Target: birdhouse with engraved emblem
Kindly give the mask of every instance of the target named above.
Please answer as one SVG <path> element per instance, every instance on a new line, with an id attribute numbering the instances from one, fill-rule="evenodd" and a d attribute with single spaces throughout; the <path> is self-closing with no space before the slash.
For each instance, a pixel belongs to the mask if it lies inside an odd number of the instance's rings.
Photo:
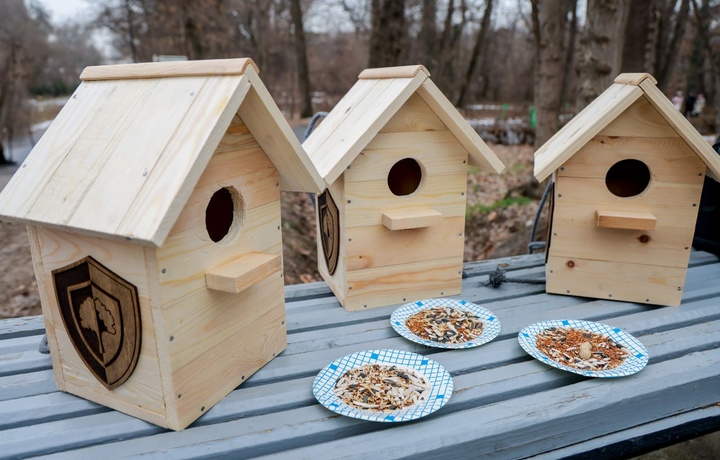
<path id="1" fill-rule="evenodd" d="M 553 187 L 547 253 L 547 292 L 660 305 L 678 306 L 681 301 L 704 178 L 708 169 L 715 178 L 720 178 L 720 161 L 715 152 L 658 88 L 652 76 L 644 74 L 621 74 L 608 89 L 569 122 L 535 153 L 534 174 L 540 182 L 552 177 Z"/>
<path id="2" fill-rule="evenodd" d="M 501 162 L 436 86 L 423 65 L 364 70 L 357 82 L 303 144 L 319 174 L 325 179 L 327 189 L 317 197 L 318 255 L 319 271 L 345 309 L 356 310 L 461 293 L 468 166 L 473 164 L 487 171 L 501 172 L 504 168 Z"/>
<path id="3" fill-rule="evenodd" d="M 281 228 L 280 190 L 321 192 L 323 182 L 269 94 L 250 59 L 131 64 L 88 68 L 82 73 L 79 87 L 0 195 L 0 217 L 27 224 L 56 382 L 60 389 L 176 431 L 185 428 L 284 349 L 286 338 Z"/>

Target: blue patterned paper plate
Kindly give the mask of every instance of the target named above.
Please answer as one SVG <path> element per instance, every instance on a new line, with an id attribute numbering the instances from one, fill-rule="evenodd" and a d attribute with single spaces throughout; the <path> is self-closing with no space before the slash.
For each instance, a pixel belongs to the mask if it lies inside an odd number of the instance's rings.
<path id="1" fill-rule="evenodd" d="M 407 339 L 420 344 L 431 347 L 451 349 L 461 349 L 475 347 L 487 343 L 499 335 L 501 328 L 498 318 L 489 310 L 467 301 L 443 298 L 437 298 L 408 303 L 400 307 L 393 312 L 390 319 L 393 329 Z M 406 320 L 412 315 L 424 310 L 445 306 L 470 312 L 477 316 L 484 322 L 483 333 L 471 341 L 456 344 L 439 342 L 423 338 L 413 333 L 406 325 Z"/>
<path id="2" fill-rule="evenodd" d="M 400 350 L 382 349 L 380 350 L 367 350 L 348 355 L 333 362 L 320 371 L 313 383 L 313 393 L 320 404 L 337 413 L 345 416 L 364 420 L 382 422 L 402 422 L 417 419 L 436 411 L 446 404 L 452 395 L 453 387 L 453 381 L 447 370 L 436 362 L 418 354 Z M 355 408 L 345 403 L 334 394 L 335 383 L 347 371 L 370 363 L 387 364 L 412 369 L 426 378 L 431 387 L 429 395 L 426 399 L 414 405 L 399 410 L 382 412 Z"/>
<path id="3" fill-rule="evenodd" d="M 521 346 L 526 352 L 541 362 L 559 369 L 589 377 L 623 377 L 639 372 L 647 365 L 649 358 L 648 352 L 645 346 L 633 336 L 619 329 L 602 323 L 579 320 L 551 320 L 537 323 L 523 328 L 518 335 L 518 339 Z M 542 331 L 552 327 L 556 327 L 580 329 L 607 336 L 617 343 L 623 345 L 629 349 L 630 354 L 620 366 L 607 370 L 582 370 L 562 364 L 543 354 L 536 346 L 536 335 Z"/>

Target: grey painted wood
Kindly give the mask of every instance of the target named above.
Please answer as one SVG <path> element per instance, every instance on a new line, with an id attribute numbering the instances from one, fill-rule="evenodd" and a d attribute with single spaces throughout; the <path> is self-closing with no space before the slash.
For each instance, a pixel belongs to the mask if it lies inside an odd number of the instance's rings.
<path id="1" fill-rule="evenodd" d="M 483 305 L 498 315 L 503 326 L 500 336 L 489 344 L 467 350 L 428 349 L 399 337 L 390 327 L 389 316 L 397 306 L 346 313 L 323 282 L 286 287 L 288 348 L 181 433 L 172 432 L 77 397 L 56 391 L 49 356 L 36 353 L 44 330 L 41 316 L 0 322 L 0 458 L 46 455 L 50 458 L 112 458 L 141 455 L 145 458 L 198 458 L 271 456 L 275 458 L 449 458 L 475 458 L 480 455 L 501 458 L 518 458 L 539 455 L 555 458 L 592 451 L 602 442 L 612 444 L 702 418 L 701 409 L 720 401 L 720 264 L 715 256 L 693 251 L 681 306 L 664 308 L 614 301 L 545 294 L 543 286 L 507 283 L 496 289 L 485 286 L 487 275 L 500 265 L 513 277 L 544 277 L 543 255 L 524 256 L 465 264 L 462 297 Z M 455 390 L 450 402 L 435 414 L 418 421 L 390 426 L 344 418 L 320 406 L 311 394 L 312 381 L 319 370 L 337 357 L 368 348 L 398 348 L 422 353 L 439 362 L 453 375 Z M 527 324 L 551 318 L 591 319 L 620 327 L 637 336 L 648 348 L 651 358 L 646 370 L 622 379 L 588 379 L 552 368 L 530 358 L 517 344 L 517 332 Z"/>

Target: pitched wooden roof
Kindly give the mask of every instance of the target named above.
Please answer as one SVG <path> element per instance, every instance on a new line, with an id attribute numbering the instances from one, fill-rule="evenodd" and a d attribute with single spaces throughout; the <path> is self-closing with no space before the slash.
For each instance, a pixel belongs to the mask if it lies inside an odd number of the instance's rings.
<path id="1" fill-rule="evenodd" d="M 281 189 L 320 192 L 325 185 L 258 76 L 255 64 L 249 59 L 132 64 L 88 68 L 80 75 L 83 81 L 0 195 L 0 216 L 30 224 L 64 229 L 81 233 L 136 241 L 157 246 L 162 245 L 234 115 L 238 114 L 278 170 L 281 177 Z"/>
<path id="2" fill-rule="evenodd" d="M 670 101 L 656 86 L 656 80 L 648 73 L 626 73 L 618 76 L 610 87 L 571 120 L 539 149 L 535 152 L 534 175 L 539 181 L 543 181 L 633 103 L 641 97 L 645 97 L 663 118 L 701 159 L 716 178 L 720 178 L 720 157 Z"/>
<path id="3" fill-rule="evenodd" d="M 504 168 L 503 164 L 468 123 L 429 78 L 429 73 L 422 65 L 373 69 L 367 69 L 358 76 L 359 80 L 339 102 L 303 144 L 317 170 L 328 184 L 332 184 L 411 96 L 416 93 L 425 101 L 459 141 L 468 151 L 472 162 L 483 169 L 501 172 Z"/>

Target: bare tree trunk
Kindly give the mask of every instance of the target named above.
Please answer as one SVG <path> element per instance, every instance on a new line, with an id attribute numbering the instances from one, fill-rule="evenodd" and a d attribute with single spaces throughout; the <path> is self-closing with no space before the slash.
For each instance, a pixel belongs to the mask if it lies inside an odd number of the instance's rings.
<path id="1" fill-rule="evenodd" d="M 465 97 L 480 56 L 484 49 L 485 37 L 489 28 L 493 5 L 493 0 L 486 0 L 486 4 L 480 28 L 476 37 L 469 64 L 464 78 L 460 87 L 458 96 L 455 103 L 456 107 L 461 107 Z"/>
<path id="2" fill-rule="evenodd" d="M 576 101 L 576 110 L 580 111 L 601 94 L 608 87 L 619 70 L 622 59 L 622 53 L 624 42 L 625 23 L 627 19 L 630 6 L 630 0 L 589 0 L 587 4 L 586 19 L 586 28 L 581 41 L 581 51 L 578 66 L 578 93 Z"/>
<path id="3" fill-rule="evenodd" d="M 300 96 L 300 117 L 305 118 L 312 117 L 313 113 L 310 85 L 307 52 L 303 23 L 302 8 L 301 10 L 300 0 L 291 0 L 290 5 L 294 35 L 294 44 L 298 73 L 298 88 Z"/>
<path id="4" fill-rule="evenodd" d="M 571 17 L 568 34 L 568 40 L 566 44 L 565 61 L 563 66 L 564 70 L 559 105 L 561 112 L 568 99 L 568 87 L 570 79 L 572 64 L 575 52 L 575 46 L 577 31 L 577 0 L 569 0 L 569 10 Z"/>
<path id="5" fill-rule="evenodd" d="M 445 68 L 448 63 L 449 53 L 449 45 L 452 26 L 452 17 L 454 12 L 455 4 L 454 0 L 448 0 L 442 33 L 440 37 L 440 41 L 438 51 L 438 60 L 437 67 L 431 71 L 435 74 L 435 83 L 443 90 L 445 86 L 444 77 L 446 73 Z"/>
<path id="6" fill-rule="evenodd" d="M 687 21 L 689 13 L 689 6 L 690 0 L 682 0 L 681 6 L 676 18 L 675 26 L 673 30 L 673 34 L 661 67 L 655 76 L 659 87 L 664 90 L 667 90 L 667 87 L 670 83 L 677 59 L 681 43 L 684 36 Z"/>
<path id="7" fill-rule="evenodd" d="M 657 40 L 657 21 L 659 12 L 656 6 L 657 0 L 632 0 L 630 7 L 625 32 L 625 43 L 623 49 L 621 72 L 642 72 L 655 73 L 654 64 L 654 52 L 648 52 L 655 49 L 654 44 Z"/>
<path id="8" fill-rule="evenodd" d="M 539 147 L 547 141 L 558 129 L 559 102 L 562 86 L 563 44 L 563 28 L 564 20 L 563 15 L 562 0 L 532 0 L 533 16 L 533 27 L 536 40 L 536 59 L 534 99 L 537 117 L 535 147 Z"/>
<path id="9" fill-rule="evenodd" d="M 398 65 L 406 29 L 404 10 L 405 10 L 405 0 L 372 0 L 372 27 L 370 39 L 368 67 L 372 68 L 394 66 Z"/>
<path id="10" fill-rule="evenodd" d="M 423 64 L 429 69 L 434 70 L 437 64 L 437 29 L 436 22 L 437 0 L 422 0 L 422 7 L 421 26 L 419 34 L 420 38 L 420 50 L 419 63 Z"/>
<path id="11" fill-rule="evenodd" d="M 132 9 L 131 2 L 133 0 L 125 0 L 125 9 L 126 17 L 128 25 L 128 34 L 127 39 L 130 51 L 132 62 L 139 62 L 138 54 L 135 42 L 134 26 L 134 22 Z"/>
<path id="12" fill-rule="evenodd" d="M 720 95 L 720 48 L 717 36 L 712 36 L 710 25 L 713 19 L 710 14 L 709 10 L 705 1 L 703 1 L 703 8 L 700 8 L 696 0 L 691 0 L 693 6 L 694 14 L 698 24 L 698 33 L 710 58 L 710 66 L 712 71 L 714 91 L 713 100 L 715 111 L 715 129 L 717 130 L 720 125 Z"/>

